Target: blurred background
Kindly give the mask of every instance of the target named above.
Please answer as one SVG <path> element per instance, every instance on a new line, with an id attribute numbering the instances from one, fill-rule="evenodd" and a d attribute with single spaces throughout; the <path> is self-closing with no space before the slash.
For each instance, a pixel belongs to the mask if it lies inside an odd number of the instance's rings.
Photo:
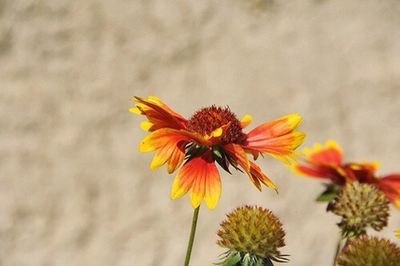
<path id="1" fill-rule="evenodd" d="M 346 160 L 377 160 L 382 163 L 378 174 L 400 171 L 400 2 L 396 0 L 376 1 L 292 0 L 168 1 L 158 0 L 132 1 L 0 0 L 0 265 L 151 265 L 182 265 L 193 211 L 187 197 L 174 201 L 168 199 L 172 177 L 164 168 L 151 172 L 148 168 L 152 154 L 140 154 L 136 146 L 145 134 L 138 126 L 142 118 L 128 112 L 131 96 L 157 95 L 175 110 L 188 117 L 198 108 L 213 104 L 228 106 L 240 117 L 248 113 L 255 118 L 251 126 L 291 112 L 299 112 L 305 119 L 300 129 L 308 133 L 304 146 L 334 138 L 344 147 Z M 325 204 L 318 204 L 313 201 L 324 188 L 318 180 L 297 176 L 276 160 L 266 158 L 259 161 L 263 169 L 281 189 L 279 195 L 268 189 L 259 193 L 242 173 L 222 174 L 223 183 L 221 200 L 215 210 L 201 209 L 197 234 L 192 259 L 192 266 L 211 265 L 224 250 L 215 245 L 218 225 L 234 207 L 244 204 L 257 204 L 270 209 L 281 218 L 287 234 L 284 252 L 291 255 L 290 265 L 331 265 L 338 232 L 336 216 L 325 212 Z M 393 209 L 389 226 L 379 235 L 394 239 L 392 231 L 400 226 L 400 210 Z"/>

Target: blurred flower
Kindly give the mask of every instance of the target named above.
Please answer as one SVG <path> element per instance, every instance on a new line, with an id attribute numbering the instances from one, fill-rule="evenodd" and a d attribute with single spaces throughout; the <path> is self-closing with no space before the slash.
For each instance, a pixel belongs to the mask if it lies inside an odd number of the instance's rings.
<path id="1" fill-rule="evenodd" d="M 375 185 L 378 189 L 382 191 L 394 205 L 400 208 L 400 173 L 395 173 L 380 177 L 378 177 L 375 173 L 379 165 L 377 162 L 343 163 L 342 158 L 342 150 L 338 144 L 332 140 L 328 140 L 324 146 L 318 143 L 314 144 L 313 148 L 304 148 L 305 159 L 304 162 L 300 162 L 293 165 L 292 167 L 297 173 L 325 180 L 330 180 L 332 185 L 328 185 L 324 195 L 327 200 L 330 200 L 334 196 L 338 186 L 341 186 L 348 182 L 356 180 L 361 183 L 367 183 Z"/>
<path id="2" fill-rule="evenodd" d="M 362 236 L 362 237 L 351 240 L 347 244 L 340 253 L 335 264 L 339 266 L 399 266 L 400 262 L 400 247 L 386 239 L 382 239 L 375 237 Z"/>
<path id="3" fill-rule="evenodd" d="M 287 262 L 286 255 L 282 255 L 278 249 L 285 246 L 284 239 L 285 233 L 282 228 L 282 225 L 278 218 L 269 210 L 255 206 L 245 206 L 237 208 L 227 215 L 226 220 L 221 223 L 220 228 L 217 234 L 220 239 L 216 242 L 219 246 L 230 249 L 224 254 L 220 265 L 228 266 L 239 265 L 247 265 L 251 266 L 262 265 L 272 265 L 272 261 Z"/>
<path id="4" fill-rule="evenodd" d="M 400 228 L 398 229 L 396 229 L 395 232 L 395 236 L 400 239 Z"/>
<path id="5" fill-rule="evenodd" d="M 142 128 L 151 133 L 142 140 L 139 148 L 141 152 L 156 151 L 150 166 L 152 170 L 166 163 L 169 174 L 173 172 L 185 161 L 173 181 L 171 195 L 173 199 L 178 198 L 190 191 L 190 197 L 193 208 L 198 208 L 203 198 L 209 208 L 214 208 L 219 200 L 221 189 L 220 177 L 215 162 L 219 164 L 223 169 L 229 172 L 231 166 L 238 170 L 242 169 L 258 189 L 261 190 L 261 183 L 276 190 L 276 185 L 261 171 L 259 166 L 247 158 L 247 153 L 252 154 L 255 160 L 260 153 L 265 153 L 287 162 L 291 160 L 295 149 L 301 144 L 304 138 L 304 133 L 295 130 L 302 120 L 298 114 L 290 114 L 260 125 L 247 133 L 243 133 L 243 128 L 249 124 L 253 118 L 249 115 L 244 116 L 240 122 L 230 109 L 213 106 L 200 109 L 187 119 L 172 110 L 157 97 L 151 96 L 146 99 L 138 97 L 133 98 L 137 105 L 129 110 L 134 113 L 145 115 L 148 120 L 141 123 Z"/>
<path id="6" fill-rule="evenodd" d="M 389 214 L 389 201 L 382 192 L 372 185 L 368 184 L 361 184 L 355 181 L 351 183 L 347 183 L 338 193 L 334 200 L 328 204 L 327 210 L 331 211 L 342 218 L 341 222 L 337 224 L 342 230 L 342 235 L 345 237 L 351 237 L 365 234 L 368 227 L 372 227 L 375 231 L 380 231 L 387 225 Z"/>

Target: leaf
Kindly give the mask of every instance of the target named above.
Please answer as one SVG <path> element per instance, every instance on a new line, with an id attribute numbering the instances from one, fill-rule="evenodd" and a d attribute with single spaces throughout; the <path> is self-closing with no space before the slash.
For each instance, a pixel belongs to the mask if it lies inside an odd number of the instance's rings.
<path id="1" fill-rule="evenodd" d="M 263 266 L 273 266 L 273 263 L 269 257 L 265 257 L 263 262 Z"/>
<path id="2" fill-rule="evenodd" d="M 226 171 L 230 174 L 231 174 L 230 170 L 229 169 L 229 162 L 226 155 L 225 154 L 219 147 L 215 146 L 212 147 L 212 152 L 214 160 Z"/>
<path id="3" fill-rule="evenodd" d="M 340 188 L 336 185 L 332 184 L 325 184 L 326 187 L 325 191 L 320 194 L 316 199 L 317 202 L 325 202 L 333 200 L 336 196 L 339 189 Z"/>
<path id="4" fill-rule="evenodd" d="M 221 259 L 221 261 L 217 263 L 213 263 L 216 265 L 223 266 L 236 266 L 240 264 L 241 258 L 240 252 L 235 251 L 231 250 L 228 250 L 219 256 Z"/>
<path id="5" fill-rule="evenodd" d="M 242 261 L 242 266 L 251 266 L 250 264 L 251 260 L 250 262 L 251 258 L 250 255 L 247 253 L 244 257 Z"/>
<path id="6" fill-rule="evenodd" d="M 330 201 L 334 199 L 336 195 L 336 191 L 324 191 L 323 193 L 319 195 L 316 199 L 317 202 L 325 202 Z"/>
<path id="7" fill-rule="evenodd" d="M 240 253 L 238 252 L 233 252 L 235 253 L 231 253 L 224 262 L 223 266 L 235 266 L 240 262 L 241 258 Z"/>
<path id="8" fill-rule="evenodd" d="M 204 152 L 206 151 L 207 147 L 199 145 L 200 144 L 196 144 L 192 143 L 194 144 L 189 144 L 186 148 L 186 150 L 185 155 L 186 159 L 190 159 L 194 157 L 196 157 L 200 155 Z"/>

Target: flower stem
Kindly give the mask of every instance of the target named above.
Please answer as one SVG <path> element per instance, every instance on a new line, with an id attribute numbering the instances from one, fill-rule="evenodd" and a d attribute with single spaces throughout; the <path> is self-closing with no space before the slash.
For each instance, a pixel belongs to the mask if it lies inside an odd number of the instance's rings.
<path id="1" fill-rule="evenodd" d="M 197 223 L 199 212 L 200 206 L 195 209 L 194 210 L 193 214 L 191 230 L 188 244 L 186 254 L 184 266 L 189 266 L 190 259 L 193 245 L 194 241 Z"/>
<path id="2" fill-rule="evenodd" d="M 334 258 L 333 262 L 333 266 L 337 265 L 336 264 L 337 257 L 340 251 L 341 247 L 341 238 L 339 238 L 337 242 L 337 244 Z"/>

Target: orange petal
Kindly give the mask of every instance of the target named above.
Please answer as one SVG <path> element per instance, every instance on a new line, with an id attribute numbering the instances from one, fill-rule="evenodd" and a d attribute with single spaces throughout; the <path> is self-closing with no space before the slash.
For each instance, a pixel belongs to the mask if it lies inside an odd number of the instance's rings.
<path id="1" fill-rule="evenodd" d="M 203 139 L 204 139 L 206 143 L 204 144 L 209 145 L 211 145 L 215 143 L 219 142 L 224 133 L 230 125 L 230 122 L 214 130 L 208 135 L 204 136 Z"/>
<path id="2" fill-rule="evenodd" d="M 391 174 L 378 179 L 378 183 L 377 185 L 380 190 L 385 193 L 385 194 L 391 202 L 395 204 L 396 207 L 400 208 L 400 174 Z"/>
<path id="3" fill-rule="evenodd" d="M 383 183 L 382 182 L 389 185 L 400 192 L 400 173 L 393 173 L 379 178 L 379 183 Z"/>
<path id="4" fill-rule="evenodd" d="M 173 151 L 169 160 L 168 161 L 168 165 L 167 170 L 169 174 L 173 173 L 181 164 L 183 162 L 185 155 L 185 149 L 186 143 L 182 142 L 177 144 L 177 148 Z"/>
<path id="5" fill-rule="evenodd" d="M 304 148 L 304 151 L 303 151 L 306 156 L 307 160 L 311 162 L 312 163 L 328 165 L 333 165 L 338 166 L 342 164 L 342 150 L 340 146 L 333 140 L 329 140 L 323 145 L 319 143 L 315 143 L 312 148 Z"/>
<path id="6" fill-rule="evenodd" d="M 331 163 L 332 167 L 341 168 L 345 171 L 343 176 L 346 176 L 353 180 L 356 180 L 362 183 L 376 183 L 378 179 L 377 178 L 375 172 L 377 168 L 376 169 L 376 164 L 369 163 L 363 162 L 365 163 L 348 163 L 343 166 L 344 167 L 338 166 L 336 166 L 332 164 Z"/>
<path id="7" fill-rule="evenodd" d="M 247 155 L 243 148 L 240 145 L 231 143 L 232 144 L 227 144 L 223 146 L 223 148 L 227 153 L 228 151 L 229 156 L 241 166 L 243 170 L 247 172 L 248 174 L 250 171 L 250 162 L 247 157 Z"/>
<path id="8" fill-rule="evenodd" d="M 191 204 L 193 208 L 197 208 L 200 205 L 205 193 L 205 187 L 206 185 L 205 180 L 206 182 L 205 177 L 203 173 L 201 173 L 194 178 L 194 181 L 191 188 L 190 198 Z"/>
<path id="9" fill-rule="evenodd" d="M 221 193 L 221 182 L 219 174 L 217 168 L 215 167 L 216 168 L 211 171 L 210 170 L 208 177 L 206 181 L 205 202 L 208 208 L 213 210 L 216 206 L 219 200 Z"/>
<path id="10" fill-rule="evenodd" d="M 247 134 L 249 142 L 257 141 L 281 136 L 291 132 L 301 123 L 302 119 L 299 114 L 290 114 L 265 123 L 260 125 L 252 130 Z"/>
<path id="11" fill-rule="evenodd" d="M 333 184 L 343 185 L 344 183 L 353 181 L 355 178 L 353 172 L 348 169 L 349 168 L 344 168 L 339 166 L 325 165 L 318 165 L 307 162 L 301 163 L 297 162 L 289 166 L 292 170 L 298 174 L 310 177 L 313 177 L 322 179 L 326 179 L 330 180 Z"/>
<path id="12" fill-rule="evenodd" d="M 174 149 L 178 146 L 174 143 L 168 143 L 163 147 L 157 150 L 157 151 L 153 157 L 153 158 L 150 165 L 150 169 L 153 170 L 161 166 L 168 161 L 174 151 Z"/>
<path id="13" fill-rule="evenodd" d="M 143 130 L 148 131 L 155 125 L 149 121 L 142 121 L 140 125 L 140 126 Z"/>
<path id="14" fill-rule="evenodd" d="M 251 181 L 255 185 L 257 189 L 261 191 L 261 183 L 277 191 L 277 188 L 273 182 L 263 173 L 258 165 L 254 163 L 249 161 L 246 153 L 240 145 L 236 144 L 228 144 L 224 145 L 224 149 L 232 159 L 236 161 L 248 175 Z"/>
<path id="15" fill-rule="evenodd" d="M 307 165 L 297 164 L 298 163 L 291 165 L 290 168 L 298 174 L 306 176 L 321 178 L 327 178 L 329 177 L 329 173 L 327 168 L 314 166 L 315 165 Z"/>
<path id="16" fill-rule="evenodd" d="M 400 239 L 400 228 L 398 229 L 397 229 L 393 232 L 395 232 L 395 236 Z"/>
<path id="17" fill-rule="evenodd" d="M 399 197 L 395 199 L 393 203 L 396 208 L 400 209 L 400 197 Z"/>
<path id="18" fill-rule="evenodd" d="M 250 142 L 246 144 L 245 149 L 252 152 L 260 152 L 267 153 L 272 156 L 289 164 L 291 160 L 295 161 L 294 157 L 295 153 L 295 149 L 303 142 L 305 136 L 306 135 L 302 132 L 295 131 L 297 132 L 293 132 L 277 137 L 256 141 Z"/>
<path id="19" fill-rule="evenodd" d="M 139 152 L 146 152 L 161 148 L 162 147 L 169 143 L 173 143 L 177 144 L 179 142 L 183 141 L 188 142 L 192 141 L 200 144 L 204 144 L 204 139 L 196 134 L 189 132 L 185 130 L 177 130 L 168 128 L 164 128 L 155 131 L 144 137 L 139 146 Z"/>
<path id="20" fill-rule="evenodd" d="M 258 165 L 252 162 L 250 162 L 251 166 L 250 170 L 250 174 L 249 176 L 258 189 L 261 190 L 261 186 L 258 187 L 257 185 L 258 181 L 259 181 L 268 187 L 269 187 L 277 191 L 277 186 L 263 173 Z"/>
<path id="21" fill-rule="evenodd" d="M 293 158 L 294 150 L 304 141 L 305 134 L 294 130 L 300 123 L 302 119 L 298 114 L 290 114 L 263 124 L 250 131 L 247 135 L 247 143 L 243 146 L 247 151 L 254 152 L 264 152 L 287 162 Z"/>
<path id="22" fill-rule="evenodd" d="M 184 159 L 185 153 L 185 147 L 189 142 L 194 141 L 190 138 L 191 134 L 182 130 L 166 129 L 160 129 L 153 132 L 146 136 L 142 141 L 139 146 L 139 150 L 142 152 L 157 150 L 151 162 L 150 167 L 152 170 L 157 168 L 166 163 L 168 163 L 167 169 L 170 174 L 180 166 Z"/>
<path id="23" fill-rule="evenodd" d="M 198 173 L 197 174 L 197 169 L 190 169 L 190 167 L 186 167 L 185 168 L 186 164 L 179 170 L 178 174 L 174 177 L 173 183 L 171 189 L 171 197 L 172 199 L 176 199 L 182 196 L 188 192 L 191 189 L 194 182 Z"/>
<path id="24" fill-rule="evenodd" d="M 252 120 L 252 116 L 248 114 L 247 114 L 241 119 L 240 123 L 242 128 L 244 128 L 248 126 L 251 122 Z"/>
<path id="25" fill-rule="evenodd" d="M 145 115 L 152 124 L 149 128 L 145 127 L 145 129 L 149 131 L 154 131 L 163 128 L 184 129 L 187 122 L 188 121 L 179 114 L 175 112 L 171 109 L 158 98 L 154 96 L 150 96 L 146 99 L 138 97 L 133 97 L 132 100 L 136 102 L 135 107 L 129 109 L 129 111 L 134 113 L 139 114 Z"/>
<path id="26" fill-rule="evenodd" d="M 202 156 L 195 157 L 186 162 L 179 171 L 177 175 L 175 176 L 171 191 L 171 198 L 175 199 L 182 196 L 190 190 L 190 199 L 193 208 L 197 208 L 204 197 L 207 207 L 211 209 L 215 207 L 219 199 L 221 191 L 221 184 L 219 174 L 215 164 L 212 158 L 211 152 L 209 151 L 204 152 Z"/>
<path id="27" fill-rule="evenodd" d="M 235 160 L 247 174 L 252 182 L 256 187 L 257 189 L 261 191 L 261 183 L 275 190 L 278 190 L 275 184 L 263 173 L 258 165 L 248 160 L 247 155 L 243 148 L 237 144 L 226 144 L 223 148 L 233 160 Z"/>

